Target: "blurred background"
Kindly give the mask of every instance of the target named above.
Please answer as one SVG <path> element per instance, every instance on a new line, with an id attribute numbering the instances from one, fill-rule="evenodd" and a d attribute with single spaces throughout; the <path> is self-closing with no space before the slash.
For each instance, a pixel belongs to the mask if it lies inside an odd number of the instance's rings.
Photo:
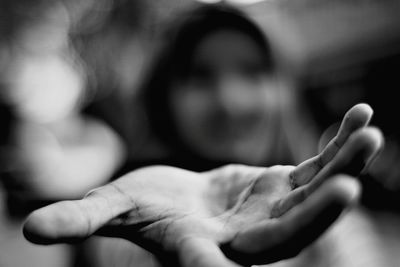
<path id="1" fill-rule="evenodd" d="M 89 190 L 108 181 L 126 161 L 145 158 L 165 153 L 162 146 L 155 142 L 139 97 L 141 81 L 158 41 L 161 25 L 172 18 L 177 10 L 193 4 L 194 0 L 1 0 L 0 5 L 0 182 L 0 267 L 37 266 L 91 266 L 80 257 L 80 246 L 61 245 L 45 247 L 31 245 L 22 237 L 21 226 L 26 215 L 34 209 L 57 200 L 80 198 Z M 334 135 L 345 112 L 356 103 L 368 102 L 376 112 L 371 123 L 383 129 L 386 140 L 385 148 L 373 164 L 370 172 L 361 178 L 364 186 L 362 204 L 368 211 L 368 226 L 385 249 L 394 266 L 399 262 L 400 236 L 400 111 L 397 91 L 400 87 L 400 0 L 270 0 L 260 1 L 230 0 L 229 2 L 248 13 L 268 35 L 280 65 L 307 103 L 311 120 L 315 122 L 319 145 L 323 146 Z"/>

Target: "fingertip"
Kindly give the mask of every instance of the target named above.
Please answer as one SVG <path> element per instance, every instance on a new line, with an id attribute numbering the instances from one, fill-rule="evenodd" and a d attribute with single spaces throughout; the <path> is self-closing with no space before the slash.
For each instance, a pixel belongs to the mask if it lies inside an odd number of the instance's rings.
<path id="1" fill-rule="evenodd" d="M 86 224 L 74 205 L 73 205 L 68 201 L 65 201 L 44 207 L 33 212 L 27 217 L 23 227 L 23 234 L 26 239 L 32 243 L 44 245 L 58 243 L 72 243 L 84 238 L 87 233 L 87 229 Z"/>
<path id="2" fill-rule="evenodd" d="M 354 105 L 350 110 L 354 112 L 355 110 L 358 113 L 363 114 L 368 116 L 372 116 L 373 114 L 373 110 L 371 106 L 369 104 L 365 103 L 361 103 Z"/>
<path id="3" fill-rule="evenodd" d="M 360 182 L 356 179 L 348 175 L 342 174 L 338 174 L 340 175 L 336 175 L 326 182 L 326 186 L 327 194 L 333 199 L 341 203 L 346 206 L 358 202 L 361 194 L 361 187 Z"/>
<path id="4" fill-rule="evenodd" d="M 366 136 L 365 138 L 369 139 L 373 145 L 376 149 L 380 149 L 384 144 L 384 137 L 382 132 L 379 128 L 372 126 L 363 129 L 363 131 Z"/>
<path id="5" fill-rule="evenodd" d="M 51 240 L 49 232 L 52 232 L 51 227 L 52 229 L 52 224 L 46 218 L 45 214 L 43 214 L 43 209 L 39 209 L 31 213 L 27 218 L 23 226 L 23 234 L 26 239 L 31 242 L 37 244 L 50 244 Z"/>
<path id="6" fill-rule="evenodd" d="M 384 138 L 383 134 L 380 129 L 376 128 L 378 127 L 369 126 L 358 130 L 354 135 L 355 138 L 358 138 L 359 141 L 361 146 L 365 147 L 368 153 L 373 155 L 373 156 L 383 148 L 384 144 Z"/>
<path id="7" fill-rule="evenodd" d="M 346 116 L 351 118 L 351 119 L 357 127 L 368 124 L 373 115 L 373 110 L 369 104 L 365 103 L 359 103 L 354 106 L 347 112 Z"/>

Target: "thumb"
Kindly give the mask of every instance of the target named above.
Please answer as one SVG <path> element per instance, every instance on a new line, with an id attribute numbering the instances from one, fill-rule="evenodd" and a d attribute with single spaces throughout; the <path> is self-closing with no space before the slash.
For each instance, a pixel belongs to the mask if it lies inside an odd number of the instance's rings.
<path id="1" fill-rule="evenodd" d="M 26 239 L 33 243 L 40 244 L 67 243 L 72 243 L 88 236 L 91 232 L 91 225 L 89 216 L 79 204 L 75 201 L 62 201 L 64 202 L 59 202 L 32 212 L 28 217 L 23 227 L 23 233 Z"/>
<path id="2" fill-rule="evenodd" d="M 131 202 L 114 184 L 109 184 L 90 192 L 83 200 L 63 201 L 55 203 L 32 212 L 28 217 L 23 228 L 23 233 L 26 239 L 33 243 L 42 244 L 65 243 L 71 243 L 79 241 L 88 237 L 119 215 L 127 211 L 131 208 Z"/>

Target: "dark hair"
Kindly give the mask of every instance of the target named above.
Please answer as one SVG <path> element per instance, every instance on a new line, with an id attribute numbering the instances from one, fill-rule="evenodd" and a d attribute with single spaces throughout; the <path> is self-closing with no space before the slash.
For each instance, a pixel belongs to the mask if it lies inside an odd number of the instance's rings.
<path id="1" fill-rule="evenodd" d="M 242 32 L 249 36 L 259 45 L 263 52 L 266 71 L 271 69 L 273 64 L 271 56 L 270 47 L 262 31 L 248 18 L 246 14 L 235 8 L 226 4 L 201 4 L 181 14 L 170 26 L 165 33 L 162 45 L 155 58 L 153 64 L 143 85 L 141 90 L 144 101 L 145 108 L 151 129 L 160 139 L 170 146 L 177 150 L 188 152 L 187 147 L 183 144 L 175 125 L 172 117 L 168 99 L 171 88 L 171 81 L 176 77 L 186 77 L 192 58 L 193 53 L 201 39 L 213 32 L 224 29 L 231 29 Z"/>

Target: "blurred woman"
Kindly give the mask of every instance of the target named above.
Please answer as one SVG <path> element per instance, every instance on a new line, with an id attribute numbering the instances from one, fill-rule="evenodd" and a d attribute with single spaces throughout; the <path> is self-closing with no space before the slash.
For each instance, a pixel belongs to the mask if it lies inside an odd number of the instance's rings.
<path id="1" fill-rule="evenodd" d="M 294 89 L 291 80 L 282 73 L 274 56 L 273 47 L 263 31 L 244 13 L 230 6 L 223 5 L 200 5 L 181 15 L 179 20 L 172 23 L 166 32 L 148 73 L 142 87 L 142 94 L 151 130 L 164 149 L 164 153 L 141 163 L 133 162 L 127 167 L 131 169 L 136 164 L 163 163 L 196 170 L 205 170 L 227 163 L 241 163 L 253 165 L 289 164 L 298 163 L 316 153 L 315 135 L 300 97 Z"/>

